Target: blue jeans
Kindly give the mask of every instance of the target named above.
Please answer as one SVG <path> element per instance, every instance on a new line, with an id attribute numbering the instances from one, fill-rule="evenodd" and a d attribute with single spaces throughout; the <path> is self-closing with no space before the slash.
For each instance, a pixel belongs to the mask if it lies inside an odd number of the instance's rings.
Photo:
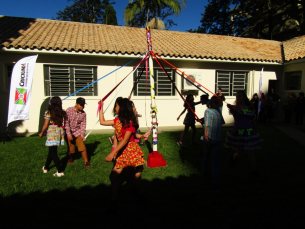
<path id="1" fill-rule="evenodd" d="M 210 154 L 212 154 L 212 184 L 214 184 L 218 185 L 219 183 L 219 159 L 220 147 L 221 141 L 218 141 L 210 139 L 208 140 L 204 139 L 204 148 L 203 165 L 202 172 L 205 173 L 207 172 L 207 165 L 208 159 Z"/>

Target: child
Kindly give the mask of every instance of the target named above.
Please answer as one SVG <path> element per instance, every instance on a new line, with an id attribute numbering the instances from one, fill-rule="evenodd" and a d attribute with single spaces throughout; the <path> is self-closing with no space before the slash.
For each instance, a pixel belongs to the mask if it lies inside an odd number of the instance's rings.
<path id="1" fill-rule="evenodd" d="M 202 102 L 198 102 L 194 103 L 194 99 L 193 95 L 189 94 L 188 96 L 187 94 L 186 101 L 187 103 L 184 103 L 184 109 L 180 115 L 178 116 L 177 121 L 179 120 L 181 115 L 185 113 L 186 109 L 188 111 L 186 115 L 183 123 L 185 126 L 184 130 L 181 135 L 180 138 L 180 140 L 176 143 L 180 146 L 182 146 L 182 143 L 183 139 L 187 132 L 189 128 L 190 127 L 191 127 L 193 131 L 192 136 L 192 143 L 195 144 L 194 140 L 196 132 L 195 120 L 195 116 L 187 104 L 188 103 L 194 112 L 195 112 L 195 105 L 197 105 L 201 103 Z"/>
<path id="2" fill-rule="evenodd" d="M 109 140 L 112 145 L 112 149 L 114 149 L 116 147 L 117 143 L 116 138 L 115 140 L 115 135 L 114 135 L 110 137 L 109 136 Z M 118 115 L 115 110 L 116 106 L 116 104 L 119 100 L 123 98 L 124 97 L 117 97 L 116 102 L 115 100 L 113 111 L 112 110 L 113 115 L 115 118 L 119 116 Z"/>
<path id="3" fill-rule="evenodd" d="M 133 108 L 133 111 L 136 117 L 137 123 L 139 123 L 138 121 L 138 117 L 142 117 L 142 115 L 138 113 L 135 106 L 133 102 L 131 100 L 131 104 Z M 142 138 L 138 139 L 135 139 L 135 141 L 141 145 L 142 145 L 144 144 Z M 136 134 L 138 134 L 140 132 L 139 129 L 136 129 Z"/>
<path id="4" fill-rule="evenodd" d="M 145 162 L 144 155 L 141 149 L 135 141 L 135 137 L 140 138 L 147 137 L 148 133 L 144 135 L 135 134 L 135 130 L 138 126 L 134 112 L 130 102 L 127 98 L 117 100 L 115 111 L 119 116 L 113 120 L 105 120 L 103 112 L 103 103 L 101 100 L 100 120 L 100 124 L 103 125 L 110 126 L 114 125 L 115 131 L 115 135 L 118 141 L 117 147 L 106 157 L 105 161 L 110 162 L 114 160 L 114 166 L 110 174 L 110 178 L 111 182 L 112 190 L 111 200 L 115 203 L 117 199 L 118 188 L 120 182 L 119 177 L 125 167 L 132 175 L 132 179 L 137 189 L 139 194 L 142 195 L 142 191 L 140 187 L 140 182 L 141 174 L 144 168 L 143 166 Z"/>
<path id="5" fill-rule="evenodd" d="M 221 133 L 222 117 L 221 113 L 217 109 L 221 106 L 221 101 L 217 97 L 213 96 L 210 101 L 210 107 L 205 111 L 204 122 L 203 127 L 204 125 L 204 147 L 203 168 L 202 172 L 206 175 L 207 170 L 207 163 L 209 154 L 212 154 L 212 185 L 217 188 L 219 184 L 219 157 L 220 145 L 222 138 Z"/>
<path id="6" fill-rule="evenodd" d="M 88 160 L 87 150 L 85 145 L 86 137 L 85 139 L 86 127 L 86 112 L 84 111 L 85 105 L 86 103 L 84 98 L 80 97 L 76 99 L 76 103 L 74 107 L 69 107 L 66 111 L 67 118 L 65 120 L 65 125 L 66 135 L 68 146 L 68 163 L 70 164 L 74 163 L 74 160 L 72 155 L 75 153 L 75 147 L 77 144 L 78 151 L 82 153 L 81 154 L 83 158 L 85 167 L 90 168 L 90 164 Z"/>
<path id="7" fill-rule="evenodd" d="M 62 126 L 63 122 L 66 117 L 66 112 L 62 110 L 62 103 L 60 97 L 56 97 L 50 98 L 48 110 L 45 113 L 44 118 L 45 116 L 45 122 L 40 133 L 39 132 L 39 137 L 41 137 L 47 128 L 47 140 L 45 145 L 49 147 L 49 153 L 45 164 L 42 168 L 43 173 L 47 173 L 49 169 L 49 166 L 52 161 L 53 160 L 58 171 L 52 176 L 59 177 L 65 176 L 60 164 L 60 160 L 57 154 L 57 148 L 60 144 L 64 146 L 64 130 Z"/>
<path id="8" fill-rule="evenodd" d="M 234 166 L 236 162 L 235 160 L 239 157 L 242 152 L 246 152 L 248 155 L 251 167 L 251 173 L 255 176 L 259 176 L 256 167 L 256 161 L 253 153 L 254 149 L 258 149 L 261 147 L 260 142 L 262 141 L 259 134 L 256 131 L 254 127 L 255 112 L 249 100 L 244 91 L 237 91 L 236 96 L 236 106 L 228 105 L 230 112 L 233 116 L 235 121 L 234 126 L 234 130 L 227 132 L 227 137 L 226 141 L 225 146 L 236 150 L 236 152 L 233 156 L 232 161 L 232 165 Z"/>

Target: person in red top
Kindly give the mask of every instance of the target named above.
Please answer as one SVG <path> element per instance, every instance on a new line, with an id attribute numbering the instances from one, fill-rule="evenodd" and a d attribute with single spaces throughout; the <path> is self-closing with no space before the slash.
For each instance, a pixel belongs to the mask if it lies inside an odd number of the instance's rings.
<path id="1" fill-rule="evenodd" d="M 84 142 L 86 140 L 85 136 L 86 128 L 86 114 L 84 110 L 83 111 L 85 104 L 85 99 L 80 97 L 78 98 L 77 98 L 75 107 L 71 107 L 66 110 L 66 113 L 67 117 L 65 121 L 65 127 L 68 145 L 68 157 L 69 155 L 68 163 L 73 163 L 74 161 L 72 156 L 75 152 L 75 145 L 77 145 L 78 149 L 78 151 L 82 153 L 81 154 L 84 160 L 85 164 L 86 167 L 90 167 L 90 163 L 88 162 L 87 151 Z"/>
<path id="2" fill-rule="evenodd" d="M 119 180 L 119 175 L 122 173 L 123 169 L 126 169 L 129 175 L 132 174 L 132 180 L 136 187 L 139 195 L 142 195 L 142 191 L 140 185 L 140 180 L 142 172 L 144 168 L 143 166 L 145 162 L 144 155 L 139 145 L 135 142 L 135 138 L 145 138 L 149 136 L 149 131 L 144 135 L 134 133 L 137 128 L 138 124 L 135 115 L 133 111 L 132 102 L 127 99 L 128 98 L 124 98 L 117 101 L 116 104 L 115 110 L 118 115 L 114 120 L 105 120 L 104 115 L 103 106 L 103 102 L 101 99 L 101 109 L 99 115 L 101 125 L 110 126 L 114 126 L 115 130 L 115 137 L 118 142 L 117 146 L 108 155 L 104 161 L 109 162 L 114 161 L 114 166 L 110 174 L 110 176 L 112 191 L 111 200 L 116 204 L 118 190 L 120 181 Z"/>

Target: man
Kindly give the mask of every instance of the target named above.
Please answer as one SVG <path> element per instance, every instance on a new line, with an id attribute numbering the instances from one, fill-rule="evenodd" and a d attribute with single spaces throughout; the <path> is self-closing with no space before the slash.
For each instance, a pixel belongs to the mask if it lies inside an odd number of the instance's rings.
<path id="1" fill-rule="evenodd" d="M 285 123 L 290 123 L 292 114 L 293 113 L 294 103 L 295 102 L 292 93 L 288 93 L 287 97 L 282 101 L 283 108 L 285 115 Z"/>
<path id="2" fill-rule="evenodd" d="M 69 148 L 68 155 L 69 156 L 68 163 L 73 163 L 74 161 L 72 156 L 75 152 L 75 145 L 77 145 L 78 149 L 78 151 L 82 153 L 81 154 L 84 160 L 85 164 L 85 166 L 89 168 L 90 167 L 90 163 L 88 161 L 87 153 L 86 148 L 84 142 L 86 140 L 85 136 L 86 128 L 86 114 L 84 110 L 83 110 L 86 103 L 84 98 L 78 97 L 80 98 L 77 98 L 75 107 L 71 107 L 66 110 L 67 117 L 65 121 L 65 126 L 68 145 Z"/>
<path id="3" fill-rule="evenodd" d="M 205 111 L 204 124 L 204 151 L 203 164 L 202 173 L 205 174 L 207 173 L 207 164 L 210 153 L 212 157 L 212 185 L 215 189 L 219 187 L 219 158 L 220 146 L 222 138 L 221 131 L 222 120 L 221 114 L 218 110 L 220 104 L 220 100 L 215 96 L 213 96 L 210 101 L 210 107 Z"/>
<path id="4" fill-rule="evenodd" d="M 220 99 L 220 104 L 219 109 L 222 114 L 223 102 L 224 100 L 225 102 L 225 97 L 222 93 L 222 89 L 220 88 L 218 88 L 218 93 L 216 95 L 220 98 L 219 101 Z"/>
<path id="5" fill-rule="evenodd" d="M 305 101 L 304 94 L 305 93 L 301 92 L 300 91 L 299 96 L 295 101 L 295 111 L 296 115 L 295 113 L 296 124 L 299 125 L 303 125 L 303 116 L 305 109 Z"/>

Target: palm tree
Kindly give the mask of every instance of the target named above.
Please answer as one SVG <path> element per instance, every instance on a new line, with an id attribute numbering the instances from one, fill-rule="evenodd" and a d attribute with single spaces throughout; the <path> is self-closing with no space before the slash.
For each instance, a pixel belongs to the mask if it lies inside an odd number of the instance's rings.
<path id="1" fill-rule="evenodd" d="M 157 26 L 152 26 L 159 28 L 158 25 L 163 25 L 159 20 L 164 21 L 167 17 L 174 14 L 178 16 L 181 11 L 181 2 L 183 8 L 186 6 L 187 0 L 179 0 L 181 1 L 175 0 L 129 0 L 129 4 L 124 11 L 124 19 L 126 26 L 137 27 L 145 27 L 148 21 Z M 176 25 L 172 20 L 168 20 L 164 23 L 167 28 L 171 27 L 172 25 Z"/>

